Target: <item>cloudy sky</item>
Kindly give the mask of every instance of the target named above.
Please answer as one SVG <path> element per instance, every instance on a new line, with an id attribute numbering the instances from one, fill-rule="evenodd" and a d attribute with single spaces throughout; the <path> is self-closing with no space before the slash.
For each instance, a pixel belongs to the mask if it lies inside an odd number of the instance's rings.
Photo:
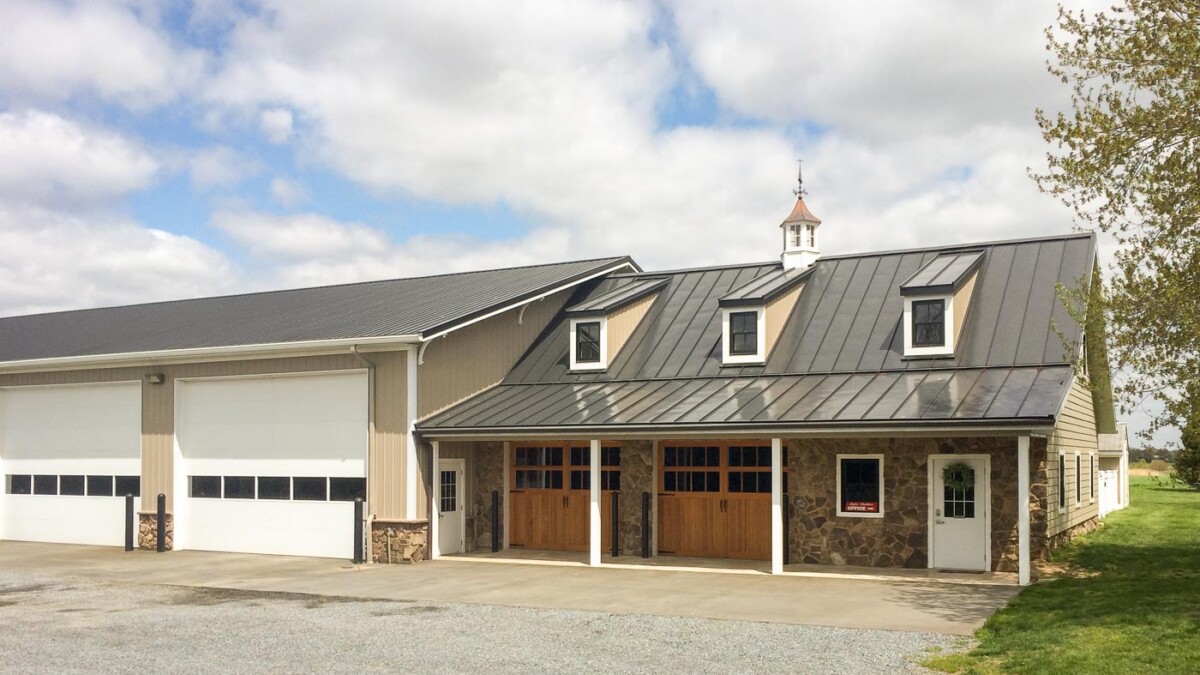
<path id="1" fill-rule="evenodd" d="M 1045 154 L 1032 111 L 1064 106 L 1067 91 L 1045 72 L 1044 29 L 1055 20 L 1053 2 L 968 3 L 932 0 L 919 3 L 680 0 L 676 2 L 358 2 L 352 12 L 339 0 L 197 0 L 193 2 L 3 0 L 0 11 L 0 284 L 0 315 L 423 274 L 629 253 L 648 269 L 771 259 L 779 253 L 778 223 L 791 208 L 796 158 L 804 157 L 809 206 L 823 219 L 822 246 L 828 253 L 1027 236 L 1071 231 L 1071 215 L 1053 199 L 1040 195 L 1026 174 Z"/>

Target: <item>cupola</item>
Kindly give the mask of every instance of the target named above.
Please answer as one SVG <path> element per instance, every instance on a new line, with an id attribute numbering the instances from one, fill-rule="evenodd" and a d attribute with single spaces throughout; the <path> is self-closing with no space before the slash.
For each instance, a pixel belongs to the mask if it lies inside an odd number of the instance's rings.
<path id="1" fill-rule="evenodd" d="M 784 247 L 782 255 L 783 269 L 807 269 L 821 256 L 818 245 L 818 231 L 821 221 L 809 210 L 804 201 L 805 191 L 803 187 L 802 172 L 798 172 L 798 186 L 795 192 L 797 200 L 790 214 L 781 224 L 784 236 Z"/>

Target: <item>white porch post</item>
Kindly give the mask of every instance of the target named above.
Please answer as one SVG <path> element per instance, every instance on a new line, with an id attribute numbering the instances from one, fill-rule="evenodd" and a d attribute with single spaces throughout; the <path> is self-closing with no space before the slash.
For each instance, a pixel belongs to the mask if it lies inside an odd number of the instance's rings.
<path id="1" fill-rule="evenodd" d="M 510 482 L 511 452 L 511 444 L 507 441 L 503 443 L 503 473 L 501 498 L 502 514 L 501 520 L 502 524 L 502 530 L 501 549 L 506 551 L 509 547 L 510 517 L 509 496 L 511 488 Z"/>
<path id="2" fill-rule="evenodd" d="M 438 441 L 431 441 L 431 469 L 432 483 L 430 491 L 431 503 L 429 525 L 429 549 L 430 553 L 429 557 L 432 561 L 440 558 L 440 540 L 439 536 L 440 526 L 440 500 L 441 478 L 439 465 L 440 461 L 440 446 Z"/>
<path id="3" fill-rule="evenodd" d="M 602 536 L 601 523 L 601 493 L 600 489 L 601 481 L 601 442 L 593 439 L 590 443 L 590 451 L 589 455 L 590 463 L 589 471 L 590 481 L 589 544 L 589 565 L 598 567 L 601 563 Z"/>
<path id="4" fill-rule="evenodd" d="M 1019 584 L 1028 585 L 1031 581 L 1030 520 L 1030 437 L 1022 434 L 1017 440 L 1018 479 L 1017 483 L 1018 497 L 1018 512 Z"/>
<path id="5" fill-rule="evenodd" d="M 784 547 L 786 534 L 783 530 L 782 475 L 782 440 L 774 437 L 771 442 L 771 534 L 772 539 L 771 556 L 771 574 L 779 574 L 783 572 Z"/>

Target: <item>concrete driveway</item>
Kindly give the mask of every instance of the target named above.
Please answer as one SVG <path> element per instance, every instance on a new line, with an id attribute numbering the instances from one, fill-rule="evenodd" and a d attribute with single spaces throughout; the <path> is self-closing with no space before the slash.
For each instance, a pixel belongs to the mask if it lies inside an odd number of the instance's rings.
<path id="1" fill-rule="evenodd" d="M 46 576 L 117 583 L 236 589 L 406 601 L 472 604 L 755 621 L 822 626 L 968 635 L 1021 590 L 1017 587 L 936 583 L 927 581 L 877 581 L 831 577 L 802 577 L 671 570 L 513 564 L 456 560 L 427 561 L 416 565 L 356 565 L 336 560 L 190 551 L 164 553 L 66 545 L 0 541 L 0 569 Z"/>

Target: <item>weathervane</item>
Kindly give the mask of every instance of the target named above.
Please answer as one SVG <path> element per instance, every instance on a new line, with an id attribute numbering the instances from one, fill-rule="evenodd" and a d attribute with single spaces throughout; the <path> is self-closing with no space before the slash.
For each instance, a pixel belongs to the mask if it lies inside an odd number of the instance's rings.
<path id="1" fill-rule="evenodd" d="M 798 158 L 798 187 L 792 192 L 799 198 L 803 198 L 807 191 L 803 188 L 802 165 L 803 161 Z"/>

